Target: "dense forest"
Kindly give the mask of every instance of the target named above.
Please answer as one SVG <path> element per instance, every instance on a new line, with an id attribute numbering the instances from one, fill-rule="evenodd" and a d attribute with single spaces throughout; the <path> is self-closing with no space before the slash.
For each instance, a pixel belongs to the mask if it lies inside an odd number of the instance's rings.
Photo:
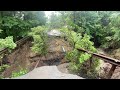
<path id="1" fill-rule="evenodd" d="M 32 51 L 43 56 L 48 54 L 47 48 L 48 48 L 47 42 L 49 37 L 48 37 L 46 32 L 50 31 L 51 30 L 57 30 L 63 33 L 60 37 L 65 39 L 70 45 L 73 49 L 65 54 L 65 59 L 70 62 L 69 69 L 74 73 L 79 73 L 81 76 L 91 78 L 96 78 L 98 77 L 98 73 L 99 71 L 97 67 L 100 65 L 99 59 L 97 58 L 92 58 L 93 62 L 92 61 L 92 65 L 89 69 L 88 61 L 91 59 L 92 55 L 84 52 L 80 52 L 76 49 L 80 48 L 91 51 L 91 52 L 96 53 L 98 52 L 98 48 L 100 48 L 106 51 L 107 52 L 117 50 L 119 50 L 120 46 L 120 12 L 118 11 L 56 11 L 52 13 L 49 17 L 49 18 L 45 16 L 45 11 L 0 11 L 0 49 L 7 48 L 11 51 L 13 49 L 17 46 L 15 42 L 27 36 L 29 36 L 33 37 L 33 44 L 31 48 Z M 2 73 L 5 69 L 9 67 L 9 66 L 5 64 L 0 66 L 0 73 Z M 24 72 L 25 70 L 20 71 L 24 73 Z M 20 73 L 17 73 L 18 77 Z M 58 14 L 54 13 L 57 12 Z M 3 56 L 0 57 L 3 58 Z"/>

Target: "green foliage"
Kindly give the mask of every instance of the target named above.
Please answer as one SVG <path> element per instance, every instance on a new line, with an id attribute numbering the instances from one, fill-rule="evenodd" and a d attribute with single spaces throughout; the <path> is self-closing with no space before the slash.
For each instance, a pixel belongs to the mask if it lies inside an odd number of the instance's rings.
<path id="1" fill-rule="evenodd" d="M 76 24 L 82 28 L 84 29 L 83 35 L 84 33 L 88 33 L 86 34 L 90 35 L 91 39 L 95 44 L 96 46 L 100 46 L 102 43 L 106 34 L 106 31 L 103 30 L 103 28 L 105 24 L 104 22 L 108 22 L 109 24 L 109 16 L 107 12 L 106 13 L 102 12 L 90 11 L 85 11 L 81 12 L 78 12 L 78 17 L 82 18 L 77 20 L 80 20 L 75 22 L 78 22 Z M 106 16 L 106 14 L 107 16 L 105 19 L 104 17 Z"/>
<path id="2" fill-rule="evenodd" d="M 63 26 L 67 26 L 69 29 L 81 34 L 83 36 L 85 33 L 90 36 L 92 42 L 93 41 L 95 45 L 95 46 L 100 47 L 98 46 L 104 45 L 106 46 L 110 44 L 105 45 L 106 41 L 106 37 L 113 35 L 114 35 L 114 34 L 116 30 L 117 31 L 119 31 L 117 27 L 116 29 L 116 26 L 120 26 L 118 25 L 119 23 L 119 18 L 115 18 L 118 16 L 119 16 L 119 12 L 107 11 L 70 11 L 66 12 L 64 11 L 60 11 L 61 15 L 61 16 L 56 16 L 60 18 L 57 18 L 57 19 L 55 19 L 60 21 L 60 23 L 64 23 L 65 24 L 61 24 L 62 26 L 60 28 Z M 116 33 L 115 37 L 116 36 L 118 38 L 119 33 L 117 32 Z M 55 24 L 59 25 L 61 25 L 59 24 L 54 21 L 55 22 L 54 26 Z M 113 41 L 117 42 L 116 41 L 117 39 Z M 114 26 L 115 26 L 114 29 L 113 26 Z M 113 17 L 113 21 L 112 19 Z M 60 19 L 62 20 L 58 20 Z M 109 25 L 111 24 L 111 26 Z M 110 27 L 112 26 L 112 28 Z M 61 18 L 60 17 L 63 17 Z M 112 30 L 113 29 L 115 30 Z M 112 37 L 113 39 L 113 36 Z M 112 24 L 111 23 L 112 22 Z"/>
<path id="3" fill-rule="evenodd" d="M 0 76 L 0 79 L 4 79 L 3 76 Z"/>
<path id="4" fill-rule="evenodd" d="M 86 50 L 93 51 L 91 52 L 96 52 L 97 51 L 93 45 L 94 45 L 94 43 L 90 41 L 90 36 L 89 36 L 86 34 L 84 34 L 84 37 L 80 40 L 77 42 L 75 46 L 77 47 L 75 48 L 82 48 Z"/>
<path id="5" fill-rule="evenodd" d="M 79 41 L 82 37 L 80 33 L 77 33 L 71 30 L 66 27 L 62 27 L 64 28 L 59 29 L 62 33 L 63 31 L 63 36 L 61 37 L 66 37 L 67 41 L 69 41 L 70 44 L 74 47 L 75 47 L 75 44 L 79 42 Z"/>
<path id="6" fill-rule="evenodd" d="M 119 25 L 120 27 L 119 21 L 120 23 L 120 15 L 119 14 L 115 16 L 110 18 L 111 21 L 108 26 L 107 25 L 105 29 L 104 27 L 104 30 L 109 31 L 105 37 L 104 41 L 101 47 L 106 48 L 111 48 L 115 49 L 120 48 L 120 29 Z"/>
<path id="7" fill-rule="evenodd" d="M 85 32 L 86 33 L 91 37 L 91 42 L 92 40 L 95 44 L 95 46 L 102 46 L 104 48 L 119 48 L 120 44 L 120 38 L 119 40 L 120 32 L 119 34 L 120 30 L 119 24 L 120 20 L 120 14 L 119 12 L 111 11 L 74 11 L 70 14 L 70 18 L 69 16 L 71 23 L 71 25 L 69 22 L 69 26 L 70 24 L 73 28 L 71 29 L 75 31 L 78 33 L 80 32 L 83 36 Z"/>
<path id="8" fill-rule="evenodd" d="M 5 39 L 0 39 L 0 49 L 4 48 L 8 48 L 10 50 L 15 48 L 16 46 L 16 45 L 13 41 L 13 37 L 12 36 L 8 36 L 10 37 L 6 37 Z"/>
<path id="9" fill-rule="evenodd" d="M 40 26 L 41 25 L 45 25 L 46 21 L 45 14 L 43 11 L 26 11 L 28 12 L 24 12 L 24 20 L 29 22 L 32 26 L 33 27 Z"/>
<path id="10" fill-rule="evenodd" d="M 83 63 L 91 57 L 91 55 L 86 53 L 85 54 L 81 54 L 81 56 L 79 58 L 79 63 L 83 64 L 81 63 Z"/>
<path id="11" fill-rule="evenodd" d="M 10 66 L 6 64 L 1 66 L 0 67 L 0 73 L 4 71 L 5 69 L 9 67 Z"/>
<path id="12" fill-rule="evenodd" d="M 74 49 L 66 54 L 66 59 L 70 61 L 71 61 L 70 68 L 72 71 L 77 72 L 78 72 L 78 73 L 82 71 L 82 73 L 88 76 L 92 75 L 90 74 L 98 71 L 95 69 L 97 68 L 99 64 L 98 60 L 93 59 L 94 62 L 92 62 L 92 65 L 89 69 L 88 65 L 89 67 L 89 61 L 91 57 L 91 55 L 83 52 L 78 51 L 77 49 L 80 48 L 91 51 L 92 52 L 97 52 L 97 51 L 93 45 L 94 45 L 93 42 L 90 41 L 90 37 L 86 34 L 85 33 L 83 38 L 80 34 L 78 34 L 75 32 L 64 28 L 59 30 L 63 31 L 66 36 L 65 36 L 69 42 L 70 43 L 72 43 L 70 42 L 75 43 L 71 45 L 75 48 Z M 97 74 L 97 73 L 95 74 L 96 76 Z M 95 77 L 94 75 L 92 76 Z"/>
<path id="13" fill-rule="evenodd" d="M 1 28 L 3 30 L 1 34 L 0 33 L 0 38 L 4 38 L 9 36 L 13 36 L 14 41 L 16 41 L 27 35 L 28 31 L 30 31 L 30 28 L 40 25 L 45 25 L 46 21 L 45 15 L 43 11 L 26 11 L 28 12 L 24 11 L 0 11 L 0 30 Z M 0 31 L 1 33 L 1 30 Z"/>
<path id="14" fill-rule="evenodd" d="M 29 72 L 28 71 L 27 69 L 22 69 L 18 72 L 12 72 L 12 74 L 11 78 L 13 78 L 21 76 Z"/>
<path id="15" fill-rule="evenodd" d="M 29 24 L 26 22 L 18 18 L 10 17 L 7 16 L 6 18 L 6 16 L 2 18 L 2 22 L 4 22 L 1 26 L 2 31 L 3 29 L 2 36 L 0 37 L 4 38 L 8 36 L 13 36 L 15 41 L 18 39 L 16 38 L 23 37 L 24 37 L 28 31 L 29 29 L 30 31 L 30 24 Z"/>
<path id="16" fill-rule="evenodd" d="M 7 68 L 11 67 L 9 65 L 5 64 L 1 66 L 0 67 L 0 74 L 2 74 L 2 72 L 4 72 Z M 0 79 L 4 79 L 4 76 L 3 75 L 0 75 Z"/>
<path id="17" fill-rule="evenodd" d="M 14 43 L 13 38 L 13 36 L 8 36 L 10 37 L 6 37 L 5 39 L 0 39 L 0 50 L 7 48 L 9 52 L 12 52 L 10 51 L 16 47 L 16 43 Z M 7 54 L 1 54 L 0 57 L 0 59 L 1 61 L 4 56 L 5 55 Z"/>
<path id="18" fill-rule="evenodd" d="M 2 30 L 0 28 L 0 33 L 2 33 Z"/>
<path id="19" fill-rule="evenodd" d="M 67 53 L 66 58 L 71 61 L 71 67 L 73 70 L 80 71 L 84 69 L 84 73 L 89 74 L 92 72 L 94 72 L 99 63 L 97 59 L 92 59 L 96 61 L 94 61 L 92 66 L 88 71 L 86 66 L 86 69 L 85 66 L 88 62 L 91 57 L 91 55 L 86 53 L 80 52 L 78 52 L 77 48 L 80 48 L 88 50 L 92 52 L 97 52 L 97 51 L 94 46 L 94 45 L 99 47 L 100 46 L 103 48 L 111 48 L 113 49 L 120 48 L 120 12 L 114 11 L 59 11 L 59 15 L 52 13 L 47 25 L 48 25 L 49 29 L 58 28 L 62 28 L 59 30 L 63 32 L 63 36 L 70 44 L 74 49 L 71 51 Z M 38 25 L 45 25 L 46 21 L 45 15 L 43 11 L 27 11 L 29 12 L 21 11 L 0 11 L 0 39 L 0 48 L 5 48 L 14 49 L 16 46 L 13 41 L 14 38 L 14 42 L 15 41 L 22 37 L 26 36 L 31 27 L 32 28 L 31 32 L 28 34 L 33 37 L 34 40 L 32 48 L 33 51 L 42 55 L 45 55 L 47 52 L 47 37 L 46 33 L 48 29 L 48 28 Z M 13 36 L 13 39 L 9 37 L 7 36 Z"/>
<path id="20" fill-rule="evenodd" d="M 47 30 L 49 30 L 45 27 L 44 26 L 40 26 L 32 28 L 32 31 L 28 34 L 33 37 L 34 41 L 33 43 L 32 50 L 36 53 L 38 53 L 42 55 L 46 55 L 47 53 L 47 41 L 48 39 L 47 34 Z"/>
<path id="21" fill-rule="evenodd" d="M 66 57 L 67 60 L 70 60 L 71 62 L 76 62 L 76 61 L 79 58 L 79 53 L 78 50 L 74 49 L 72 51 L 69 52 L 67 52 Z M 78 61 L 77 61 L 78 62 Z"/>

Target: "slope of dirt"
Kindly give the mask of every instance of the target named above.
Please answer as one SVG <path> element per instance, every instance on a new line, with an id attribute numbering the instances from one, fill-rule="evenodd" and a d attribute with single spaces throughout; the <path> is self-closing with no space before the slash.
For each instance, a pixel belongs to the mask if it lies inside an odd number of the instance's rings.
<path id="1" fill-rule="evenodd" d="M 25 44 L 18 49 L 13 52 L 7 56 L 7 60 L 9 63 L 10 67 L 3 72 L 3 76 L 6 77 L 7 77 L 11 76 L 12 72 L 14 72 L 18 71 L 22 68 L 27 68 L 28 70 L 30 63 L 30 62 L 28 58 L 29 53 L 30 51 L 30 47 L 28 46 L 32 43 L 30 42 L 26 42 L 26 44 Z"/>
<path id="2" fill-rule="evenodd" d="M 62 38 L 56 37 L 52 37 L 54 38 L 49 38 L 48 43 L 48 47 L 49 45 L 48 50 L 50 52 L 63 52 L 62 45 L 66 51 L 68 51 L 72 50 L 72 48 L 67 41 L 66 41 Z"/>
<path id="3" fill-rule="evenodd" d="M 29 42 L 27 42 L 22 46 L 7 56 L 7 60 L 9 63 L 10 67 L 3 72 L 2 74 L 4 77 L 8 77 L 11 76 L 12 72 L 20 71 L 21 68 L 24 68 L 29 70 L 30 71 L 34 69 L 37 63 L 38 63 L 37 67 L 46 66 L 54 65 L 58 65 L 62 63 L 66 62 L 65 59 L 63 59 L 65 55 L 65 54 L 62 47 L 64 47 L 65 51 L 70 51 L 72 49 L 69 44 L 68 42 L 61 38 L 57 37 L 51 38 L 53 37 L 49 38 L 48 43 L 48 54 L 46 56 L 42 56 L 38 54 L 36 54 L 33 52 L 32 52 L 30 47 L 32 44 L 32 43 L 28 41 Z M 39 64 L 38 62 L 39 60 Z"/>
<path id="4" fill-rule="evenodd" d="M 56 66 L 45 66 L 37 68 L 30 72 L 25 75 L 15 78 L 12 79 L 83 79 L 83 78 L 76 75 L 62 73 L 58 70 Z"/>

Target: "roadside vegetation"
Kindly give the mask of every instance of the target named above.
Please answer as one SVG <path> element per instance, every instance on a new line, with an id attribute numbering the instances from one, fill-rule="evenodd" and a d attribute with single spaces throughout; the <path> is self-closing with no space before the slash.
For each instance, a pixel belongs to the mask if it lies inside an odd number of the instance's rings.
<path id="1" fill-rule="evenodd" d="M 56 15 L 55 13 L 52 13 L 49 19 L 45 16 L 45 12 L 43 11 L 0 11 L 0 49 L 7 48 L 10 50 L 14 49 L 16 46 L 15 42 L 19 40 L 24 37 L 29 36 L 33 37 L 33 45 L 31 48 L 32 51 L 43 56 L 47 54 L 47 46 L 48 48 L 47 41 L 49 37 L 48 38 L 47 32 L 50 30 L 56 29 L 62 33 L 61 37 L 68 41 L 71 46 L 74 49 L 68 52 L 67 52 L 65 57 L 70 63 L 69 69 L 71 71 L 84 77 L 84 76 L 90 78 L 97 78 L 98 76 L 98 72 L 99 72 L 98 68 L 100 64 L 99 60 L 97 58 L 93 58 L 91 54 L 86 53 L 78 51 L 77 49 L 81 48 L 90 51 L 94 53 L 98 52 L 97 48 L 101 48 L 104 50 L 112 50 L 119 49 L 120 47 L 120 12 L 118 11 L 56 11 L 60 14 Z M 12 76 L 13 77 L 19 76 L 27 73 L 27 71 L 25 70 L 21 70 L 23 71 L 13 73 Z M 0 68 L 0 72 L 4 71 L 7 67 L 7 66 L 1 64 Z M 89 66 L 90 60 L 92 58 L 92 62 L 91 67 Z"/>

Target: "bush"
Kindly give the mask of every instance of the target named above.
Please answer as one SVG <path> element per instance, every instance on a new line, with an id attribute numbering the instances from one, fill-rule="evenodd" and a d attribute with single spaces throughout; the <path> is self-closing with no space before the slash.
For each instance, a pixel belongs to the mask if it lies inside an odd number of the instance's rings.
<path id="1" fill-rule="evenodd" d="M 68 29 L 69 28 L 64 27 L 59 30 L 62 32 L 63 32 L 63 36 L 61 37 L 65 37 L 70 44 L 71 46 L 75 47 L 75 45 L 81 38 L 82 37 L 80 33 L 77 33 L 73 31 Z"/>
<path id="2" fill-rule="evenodd" d="M 0 66 L 0 73 L 4 71 L 5 69 L 9 67 L 9 65 L 5 65 L 7 64 Z"/>
<path id="3" fill-rule="evenodd" d="M 95 58 L 91 60 L 93 61 L 91 67 L 88 66 L 90 65 L 89 61 L 92 55 L 84 52 L 79 51 L 76 49 L 80 48 L 91 51 L 92 52 L 97 52 L 97 51 L 93 45 L 94 45 L 94 43 L 90 41 L 90 37 L 86 34 L 85 33 L 83 37 L 79 34 L 76 33 L 76 32 L 66 29 L 65 30 L 61 29 L 61 31 L 63 31 L 65 35 L 66 33 L 66 37 L 69 42 L 74 48 L 74 49 L 66 54 L 66 59 L 70 61 L 71 61 L 70 66 L 70 70 L 76 73 L 81 73 L 85 76 L 89 77 L 93 78 L 91 77 L 95 78 L 97 75 L 97 71 L 96 69 L 99 64 L 99 61 L 96 59 Z"/>
<path id="4" fill-rule="evenodd" d="M 2 22 L 4 23 L 2 23 L 0 28 L 3 30 L 1 34 L 0 35 L 1 38 L 4 38 L 8 36 L 13 36 L 14 41 L 16 41 L 20 39 L 18 38 L 25 37 L 30 29 L 30 27 L 31 25 L 27 22 L 18 18 L 8 16 L 4 16 L 2 19 Z"/>
<path id="5" fill-rule="evenodd" d="M 47 41 L 48 37 L 46 31 L 47 33 L 47 28 L 43 26 L 40 26 L 32 28 L 32 31 L 28 34 L 33 37 L 34 41 L 33 42 L 32 51 L 34 51 L 34 52 L 42 55 L 46 55 L 47 53 Z"/>
<path id="6" fill-rule="evenodd" d="M 16 45 L 13 41 L 13 36 L 8 36 L 10 37 L 6 37 L 5 39 L 0 39 L 0 49 L 4 48 L 8 48 L 10 50 L 15 48 L 16 46 Z"/>
<path id="7" fill-rule="evenodd" d="M 22 69 L 18 72 L 13 72 L 11 78 L 12 78 L 24 75 L 24 74 L 28 73 L 28 70 L 26 69 Z"/>
<path id="8" fill-rule="evenodd" d="M 4 79 L 4 76 L 2 74 L 6 69 L 10 67 L 9 65 L 5 64 L 1 66 L 0 67 L 0 79 Z"/>
<path id="9" fill-rule="evenodd" d="M 106 49 L 116 49 L 120 48 L 120 23 L 119 25 L 120 20 L 120 16 L 118 15 L 115 17 L 113 17 L 110 19 L 111 21 L 108 26 L 107 25 L 105 29 L 104 27 L 104 31 L 107 31 L 105 33 L 108 35 L 104 36 L 105 38 L 104 37 L 104 42 L 101 43 L 104 43 L 100 46 Z"/>

